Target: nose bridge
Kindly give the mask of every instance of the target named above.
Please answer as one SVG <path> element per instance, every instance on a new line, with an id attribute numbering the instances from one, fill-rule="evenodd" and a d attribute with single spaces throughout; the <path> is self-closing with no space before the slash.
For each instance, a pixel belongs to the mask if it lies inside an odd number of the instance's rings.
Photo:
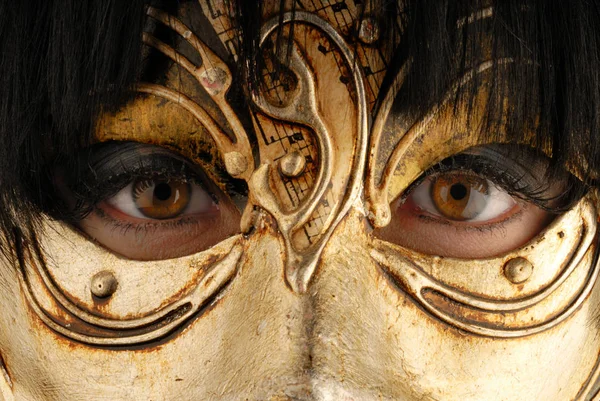
<path id="1" fill-rule="evenodd" d="M 372 242 L 366 216 L 359 209 L 353 209 L 344 219 L 325 248 L 308 291 L 314 313 L 310 339 L 313 382 L 318 384 L 319 391 L 334 394 L 333 399 L 437 400 L 447 398 L 438 398 L 432 391 L 436 386 L 431 377 L 443 383 L 453 374 L 438 362 L 439 353 L 449 356 L 453 347 L 468 349 L 469 339 L 458 333 L 449 333 L 443 322 L 433 319 L 400 288 L 389 277 L 371 256 Z M 449 337 L 452 346 L 443 347 L 444 337 Z"/>
<path id="2" fill-rule="evenodd" d="M 344 217 L 328 239 L 318 259 L 309 284 L 304 291 L 295 291 L 289 284 L 289 277 L 284 268 L 283 258 L 279 258 L 286 250 L 275 220 L 266 214 L 262 214 L 263 229 L 251 233 L 240 269 L 241 275 L 233 282 L 227 298 L 239 305 L 231 311 L 256 303 L 256 311 L 239 320 L 229 318 L 226 324 L 238 327 L 227 331 L 243 333 L 244 337 L 234 335 L 235 342 L 226 348 L 232 366 L 237 355 L 264 340 L 263 348 L 257 346 L 261 351 L 270 348 L 269 365 L 280 366 L 267 372 L 276 382 L 268 383 L 270 399 L 301 400 L 378 399 L 372 386 L 388 384 L 381 373 L 390 357 L 386 329 L 389 317 L 381 306 L 379 290 L 387 285 L 385 277 L 374 266 L 369 254 L 369 236 L 365 215 L 358 209 L 352 208 Z M 265 330 L 257 339 L 254 330 L 238 330 L 241 320 L 252 322 L 243 327 L 255 325 Z M 398 375 L 402 367 L 392 366 Z M 398 390 L 397 394 L 409 394 L 407 390 Z M 254 359 L 258 366 L 265 363 L 259 359 Z M 268 332 L 274 325 L 279 327 L 276 331 Z M 246 299 L 238 298 L 241 289 Z M 225 361 L 219 364 L 226 367 L 229 363 Z M 253 319 L 262 314 L 262 320 Z M 250 287 L 254 288 L 252 292 L 245 291 Z"/>
<path id="3" fill-rule="evenodd" d="M 418 384 L 402 379 L 410 375 L 410 367 L 405 366 L 404 354 L 415 352 L 397 345 L 406 343 L 406 338 L 414 335 L 415 330 L 404 331 L 405 325 L 410 326 L 414 311 L 405 295 L 392 289 L 388 280 L 369 255 L 370 241 L 366 218 L 361 211 L 353 208 L 333 234 L 322 255 L 308 291 L 314 312 L 313 325 L 310 339 L 313 379 L 320 392 L 330 394 L 333 399 L 431 399 L 416 391 Z M 406 332 L 407 336 L 401 342 L 397 338 Z"/>

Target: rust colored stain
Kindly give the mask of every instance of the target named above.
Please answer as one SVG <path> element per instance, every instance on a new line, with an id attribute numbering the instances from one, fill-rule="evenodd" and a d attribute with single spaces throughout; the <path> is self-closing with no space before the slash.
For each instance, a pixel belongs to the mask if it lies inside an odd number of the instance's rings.
<path id="1" fill-rule="evenodd" d="M 474 308 L 468 306 L 449 298 L 438 292 L 433 290 L 427 290 L 423 292 L 424 297 L 438 308 L 444 311 L 456 319 L 469 324 L 476 324 L 490 328 L 495 328 L 496 326 L 506 328 L 511 328 L 504 322 L 506 314 L 502 312 L 493 313 L 487 312 Z"/>
<path id="2" fill-rule="evenodd" d="M 8 370 L 8 368 L 4 358 L 2 354 L 0 352 L 0 369 L 5 377 L 6 381 L 12 389 L 12 385 L 13 385 L 11 376 Z"/>

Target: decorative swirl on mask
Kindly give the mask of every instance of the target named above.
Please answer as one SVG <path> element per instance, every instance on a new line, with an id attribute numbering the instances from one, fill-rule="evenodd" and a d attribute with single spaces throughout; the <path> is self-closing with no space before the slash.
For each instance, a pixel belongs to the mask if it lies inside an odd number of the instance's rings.
<path id="1" fill-rule="evenodd" d="M 235 177 L 248 180 L 253 172 L 254 161 L 247 133 L 237 115 L 227 100 L 226 95 L 232 84 L 232 74 L 227 64 L 223 61 L 202 42 L 188 27 L 175 17 L 152 7 L 148 7 L 147 14 L 151 17 L 174 30 L 178 34 L 197 51 L 202 61 L 201 66 L 196 66 L 187 58 L 171 47 L 148 33 L 143 34 L 144 43 L 160 51 L 192 75 L 215 103 L 226 117 L 234 136 L 233 140 L 229 137 L 204 108 L 180 92 L 161 85 L 146 83 L 139 84 L 137 90 L 142 93 L 146 93 L 165 98 L 180 105 L 198 119 L 211 135 L 224 158 L 225 165 L 228 173 Z"/>
<path id="2" fill-rule="evenodd" d="M 270 117 L 311 127 L 315 131 L 319 152 L 319 162 L 320 167 L 316 179 L 316 184 L 308 198 L 299 208 L 291 213 L 282 212 L 276 197 L 270 190 L 265 191 L 268 187 L 268 181 L 271 168 L 268 164 L 261 165 L 253 176 L 250 185 L 257 190 L 252 194 L 259 204 L 276 217 L 280 229 L 286 238 L 291 238 L 291 233 L 307 223 L 323 196 L 332 177 L 333 159 L 333 147 L 330 131 L 321 117 L 318 108 L 316 96 L 316 83 L 310 71 L 306 60 L 301 54 L 298 47 L 294 44 L 288 66 L 298 75 L 298 84 L 295 97 L 290 104 L 279 107 L 271 104 L 265 100 L 263 96 L 256 94 L 253 98 L 254 103 L 266 114 Z"/>
<path id="3" fill-rule="evenodd" d="M 586 200 L 570 213 L 581 217 L 577 240 L 568 260 L 563 263 L 565 267 L 555 280 L 535 294 L 525 298 L 516 300 L 494 300 L 468 294 L 463 291 L 459 291 L 439 282 L 419 268 L 411 259 L 386 251 L 375 249 L 371 252 L 371 257 L 385 269 L 396 284 L 433 315 L 453 326 L 471 333 L 490 337 L 509 338 L 527 336 L 547 330 L 561 323 L 580 307 L 590 293 L 597 279 L 600 267 L 595 260 L 588 271 L 589 263 L 581 263 L 589 254 L 596 233 L 597 226 L 595 208 Z M 558 307 L 551 303 L 549 307 L 541 304 L 562 288 L 566 288 L 567 294 L 561 294 L 562 299 L 561 304 L 566 303 L 563 311 L 547 310 Z M 541 322 L 533 322 L 527 313 L 537 307 L 542 308 L 544 316 Z M 512 321 L 514 325 L 505 325 L 506 321 Z M 586 269 L 583 275 L 580 269 Z M 577 271 L 582 274 L 577 278 Z"/>
<path id="4" fill-rule="evenodd" d="M 231 280 L 237 272 L 238 263 L 243 253 L 238 240 L 229 253 L 210 266 L 191 290 L 186 295 L 155 312 L 139 318 L 130 319 L 106 318 L 85 310 L 67 298 L 51 277 L 41 251 L 37 248 L 36 257 L 29 254 L 24 269 L 21 273 L 22 284 L 25 288 L 23 292 L 36 315 L 51 329 L 73 340 L 88 344 L 102 346 L 131 346 L 161 339 L 174 331 L 191 318 L 201 312 L 211 301 Z M 63 311 L 58 314 L 51 309 Z"/>
<path id="5" fill-rule="evenodd" d="M 468 83 L 477 75 L 489 70 L 496 64 L 503 65 L 513 63 L 512 59 L 506 58 L 493 61 L 488 61 L 469 71 L 456 83 L 439 104 L 434 107 L 418 120 L 404 133 L 395 145 L 391 154 L 384 164 L 383 168 L 376 169 L 376 165 L 380 162 L 379 154 L 384 148 L 392 146 L 385 141 L 384 128 L 390 115 L 395 96 L 403 83 L 410 66 L 410 60 L 401 68 L 376 115 L 373 127 L 369 168 L 366 181 L 369 216 L 374 227 L 383 227 L 389 224 L 391 218 L 389 189 L 394 173 L 402 161 L 411 145 L 419 138 L 426 134 L 440 112 L 451 103 L 460 87 Z"/>
<path id="6" fill-rule="evenodd" d="M 299 250 L 293 243 L 293 234 L 308 222 L 326 193 L 333 180 L 340 180 L 342 174 L 334 170 L 334 161 L 340 162 L 343 156 L 336 148 L 334 141 L 342 140 L 326 123 L 319 105 L 317 84 L 310 63 L 295 41 L 291 41 L 291 51 L 287 66 L 297 77 L 297 86 L 292 94 L 293 99 L 284 105 L 273 105 L 260 93 L 254 94 L 253 99 L 255 106 L 268 117 L 309 127 L 313 131 L 318 147 L 318 173 L 315 180 L 315 184 L 307 198 L 294 210 L 286 212 L 269 184 L 270 176 L 275 170 L 267 162 L 258 167 L 249 183 L 251 203 L 263 208 L 275 217 L 284 240 L 286 252 L 286 277 L 289 284 L 295 291 L 305 292 L 321 252 L 333 230 L 348 210 L 353 200 L 358 196 L 361 182 L 367 138 L 367 111 L 364 84 L 359 70 L 353 61 L 352 50 L 335 29 L 325 21 L 313 14 L 297 11 L 269 21 L 265 26 L 261 34 L 261 47 L 273 31 L 282 23 L 307 24 L 316 28 L 335 44 L 351 72 L 356 93 L 357 123 L 357 133 L 346 137 L 354 137 L 355 145 L 349 182 L 345 191 L 336 202 L 334 209 L 325 223 L 318 240 L 306 249 Z"/>
<path id="7" fill-rule="evenodd" d="M 367 141 L 367 108 L 363 78 L 359 68 L 353 61 L 353 51 L 335 29 L 326 21 L 313 14 L 299 11 L 285 14 L 266 23 L 261 33 L 261 47 L 280 24 L 303 24 L 315 28 L 335 45 L 352 76 L 354 106 L 357 110 L 356 133 L 352 134 L 351 166 L 348 171 L 338 172 L 340 165 L 348 166 L 348 155 L 338 150 L 340 146 L 334 142 L 342 139 L 336 129 L 328 126 L 330 122 L 324 117 L 318 101 L 319 88 L 310 62 L 297 43 L 291 40 L 290 59 L 285 62 L 298 79 L 292 101 L 286 105 L 275 106 L 269 103 L 261 93 L 254 93 L 252 100 L 257 109 L 268 118 L 305 127 L 313 132 L 317 147 L 318 167 L 313 186 L 308 195 L 295 210 L 287 211 L 270 185 L 270 180 L 277 170 L 272 160 L 261 160 L 261 166 L 254 170 L 252 151 L 245 131 L 234 111 L 226 100 L 225 95 L 231 84 L 231 73 L 227 66 L 178 19 L 149 6 L 148 15 L 176 32 L 196 50 L 202 59 L 202 64 L 197 66 L 176 50 L 149 34 L 144 33 L 144 42 L 164 54 L 193 76 L 219 108 L 233 132 L 233 141 L 204 108 L 182 93 L 160 85 L 144 83 L 138 86 L 138 91 L 161 97 L 176 103 L 192 114 L 207 129 L 223 156 L 227 170 L 232 176 L 246 180 L 250 190 L 249 201 L 242 219 L 242 230 L 247 232 L 252 225 L 253 208 L 257 206 L 267 211 L 275 217 L 285 244 L 287 281 L 294 290 L 302 292 L 307 286 L 320 254 L 332 231 L 350 207 L 351 201 L 359 195 Z M 328 197 L 332 197 L 332 208 L 315 238 L 308 247 L 302 249 L 294 244 L 294 235 L 308 225 L 319 207 Z M 332 183 L 348 179 L 346 189 L 339 191 L 331 191 Z M 343 140 L 349 141 L 347 134 Z"/>

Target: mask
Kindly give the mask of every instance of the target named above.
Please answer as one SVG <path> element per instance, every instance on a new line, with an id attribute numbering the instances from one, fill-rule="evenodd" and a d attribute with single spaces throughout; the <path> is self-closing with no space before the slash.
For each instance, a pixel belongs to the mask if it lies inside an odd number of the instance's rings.
<path id="1" fill-rule="evenodd" d="M 556 218 L 507 190 L 510 175 L 555 199 L 575 168 L 553 186 L 544 187 L 547 149 L 532 152 L 527 134 L 516 144 L 501 129 L 493 142 L 469 133 L 469 127 L 482 125 L 489 94 L 485 84 L 470 104 L 454 95 L 475 79 L 485 83 L 493 67 L 513 67 L 511 58 L 489 58 L 458 79 L 445 96 L 419 115 L 403 109 L 402 91 L 413 65 L 410 57 L 391 60 L 381 47 L 402 42 L 403 15 L 397 15 L 397 30 L 385 29 L 377 8 L 351 1 L 322 6 L 304 0 L 282 12 L 277 1 L 263 5 L 258 47 L 262 62 L 242 104 L 235 68 L 249 68 L 240 61 L 239 29 L 228 2 L 183 3 L 175 16 L 149 6 L 145 39 L 148 63 L 161 57 L 172 61 L 164 77 L 138 84 L 136 98 L 117 112 L 103 114 L 97 122 L 95 151 L 89 157 L 91 185 L 119 187 L 75 227 L 47 218 L 36 244 L 24 244 L 20 266 L 0 265 L 0 392 L 5 400 L 238 400 L 594 400 L 599 371 L 600 329 L 597 319 L 600 290 L 597 285 L 596 200 L 592 192 Z M 485 8 L 455 23 L 480 24 L 493 16 L 494 8 Z M 386 87 L 384 77 L 392 64 L 399 70 Z M 160 31 L 177 36 L 174 46 L 161 39 Z M 86 193 L 77 186 L 70 195 Z"/>

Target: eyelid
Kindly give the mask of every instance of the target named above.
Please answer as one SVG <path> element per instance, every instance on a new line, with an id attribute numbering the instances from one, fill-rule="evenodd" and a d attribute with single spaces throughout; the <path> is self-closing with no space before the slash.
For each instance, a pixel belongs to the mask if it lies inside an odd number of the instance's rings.
<path id="1" fill-rule="evenodd" d="M 223 192 L 206 176 L 202 168 L 193 163 L 176 153 L 160 147 L 130 142 L 113 142 L 96 146 L 79 156 L 78 168 L 68 174 L 66 179 L 70 194 L 74 199 L 70 202 L 75 210 L 71 211 L 80 219 L 90 212 L 96 204 L 116 195 L 135 179 L 174 179 L 195 184 L 208 193 L 215 203 L 220 202 L 217 193 Z"/>
<path id="2" fill-rule="evenodd" d="M 548 178 L 549 161 L 545 156 L 539 155 L 532 150 L 510 145 L 494 144 L 470 148 L 463 152 L 446 158 L 426 171 L 405 189 L 400 198 L 400 202 L 404 202 L 409 195 L 426 179 L 442 173 L 462 172 L 474 175 L 488 180 L 511 195 L 553 213 L 565 211 L 584 195 L 583 184 L 566 172 Z"/>

